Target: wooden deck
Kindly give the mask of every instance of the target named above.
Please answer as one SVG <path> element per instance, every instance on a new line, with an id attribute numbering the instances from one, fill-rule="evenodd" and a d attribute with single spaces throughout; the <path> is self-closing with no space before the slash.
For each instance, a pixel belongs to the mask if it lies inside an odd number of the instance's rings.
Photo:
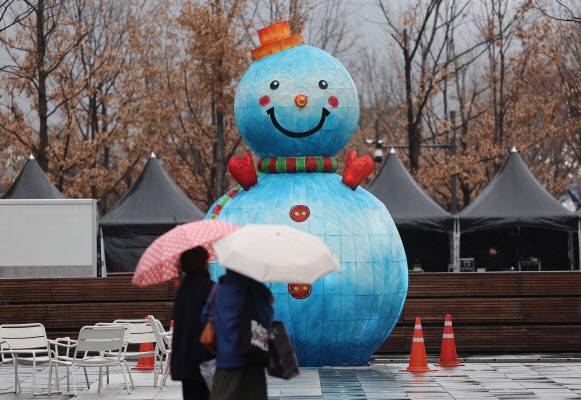
<path id="1" fill-rule="evenodd" d="M 408 295 L 400 321 L 377 353 L 402 353 L 410 351 L 415 317 L 421 316 L 427 352 L 439 353 L 445 313 L 452 315 L 456 344 L 459 353 L 575 352 L 581 352 L 581 272 L 530 272 L 524 273 L 471 273 L 461 274 L 439 273 L 411 274 Z M 0 323 L 18 323 L 39 322 L 44 324 L 50 337 L 65 336 L 74 337 L 82 326 L 122 318 L 142 318 L 151 313 L 169 325 L 176 289 L 173 282 L 146 288 L 132 286 L 128 277 L 106 278 L 15 280 L 0 280 Z"/>

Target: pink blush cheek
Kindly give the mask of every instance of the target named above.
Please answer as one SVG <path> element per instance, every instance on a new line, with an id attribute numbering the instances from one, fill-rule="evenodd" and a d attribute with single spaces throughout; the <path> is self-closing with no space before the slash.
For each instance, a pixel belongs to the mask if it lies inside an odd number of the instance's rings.
<path id="1" fill-rule="evenodd" d="M 270 97 L 267 95 L 263 95 L 265 96 L 260 97 L 259 101 L 259 105 L 262 107 L 267 106 L 270 102 Z"/>
<path id="2" fill-rule="evenodd" d="M 336 108 L 339 104 L 339 103 L 338 99 L 334 96 L 330 96 L 328 100 L 328 102 L 331 107 Z"/>

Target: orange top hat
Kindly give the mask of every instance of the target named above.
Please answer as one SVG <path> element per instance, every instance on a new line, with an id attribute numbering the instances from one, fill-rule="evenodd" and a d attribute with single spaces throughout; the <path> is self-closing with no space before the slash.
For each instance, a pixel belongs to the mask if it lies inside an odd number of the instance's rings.
<path id="1" fill-rule="evenodd" d="M 258 32 L 261 46 L 251 51 L 252 56 L 255 61 L 272 54 L 300 45 L 305 43 L 304 42 L 302 35 L 293 35 L 291 36 L 287 21 L 282 21 L 261 29 Z"/>

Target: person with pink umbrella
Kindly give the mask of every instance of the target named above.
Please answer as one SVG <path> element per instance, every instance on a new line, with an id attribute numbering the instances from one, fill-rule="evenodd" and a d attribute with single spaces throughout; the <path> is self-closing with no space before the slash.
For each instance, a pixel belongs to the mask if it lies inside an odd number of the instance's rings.
<path id="1" fill-rule="evenodd" d="M 200 246 L 183 252 L 180 258 L 181 269 L 185 274 L 176 296 L 173 314 L 173 319 L 175 324 L 172 342 L 171 371 L 172 379 L 182 381 L 183 399 L 205 400 L 209 399 L 209 390 L 200 372 L 200 364 L 215 357 L 203 347 L 198 339 L 201 335 L 203 328 L 201 321 L 201 314 L 207 298 L 212 291 L 214 283 L 210 278 L 210 274 L 208 270 L 208 252 Z"/>
<path id="2" fill-rule="evenodd" d="M 203 329 L 201 322 L 201 313 L 214 284 L 208 271 L 208 262 L 217 259 L 212 246 L 215 241 L 238 229 L 238 226 L 223 221 L 205 220 L 180 225 L 156 239 L 146 250 L 140 259 L 133 277 L 133 283 L 142 287 L 178 278 L 182 273 L 186 273 L 177 294 L 174 310 L 174 320 L 175 324 L 173 336 L 171 364 L 172 379 L 182 381 L 184 399 L 208 399 L 209 394 L 208 388 L 200 373 L 200 363 L 214 357 L 200 344 L 199 339 Z"/>

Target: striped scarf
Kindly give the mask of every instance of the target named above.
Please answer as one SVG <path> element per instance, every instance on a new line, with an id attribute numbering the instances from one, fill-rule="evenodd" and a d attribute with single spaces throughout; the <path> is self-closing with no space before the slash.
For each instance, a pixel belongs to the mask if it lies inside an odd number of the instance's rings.
<path id="1" fill-rule="evenodd" d="M 337 162 L 334 157 L 291 157 L 287 158 L 261 158 L 258 163 L 258 171 L 268 174 L 295 173 L 334 173 L 337 169 Z"/>

